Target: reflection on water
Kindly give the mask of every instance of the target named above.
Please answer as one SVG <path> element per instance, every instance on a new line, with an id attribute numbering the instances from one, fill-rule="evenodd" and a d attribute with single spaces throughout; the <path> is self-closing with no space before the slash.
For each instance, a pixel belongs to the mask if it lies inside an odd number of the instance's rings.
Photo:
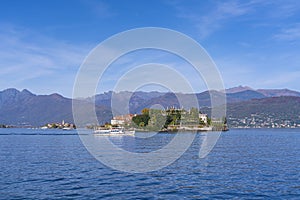
<path id="1" fill-rule="evenodd" d="M 102 198 L 117 199 L 156 198 L 166 199 L 177 198 L 203 198 L 272 199 L 276 198 L 287 199 L 298 199 L 300 194 L 300 153 L 300 133 L 299 129 L 263 130 L 232 130 L 222 134 L 215 147 L 211 153 L 203 159 L 198 158 L 199 149 L 204 136 L 197 134 L 192 146 L 184 153 L 182 157 L 169 166 L 160 170 L 146 173 L 126 173 L 111 169 L 97 161 L 94 157 L 90 155 L 81 142 L 78 135 L 67 134 L 63 131 L 54 133 L 50 131 L 50 135 L 43 133 L 35 134 L 42 130 L 34 130 L 20 129 L 16 130 L 0 129 L 0 199 L 48 199 L 59 198 L 98 199 Z M 155 138 L 139 139 L 131 137 L 115 138 L 109 138 L 116 145 L 132 152 L 144 152 L 155 151 L 157 146 L 164 146 L 174 136 L 167 134 L 159 134 Z"/>

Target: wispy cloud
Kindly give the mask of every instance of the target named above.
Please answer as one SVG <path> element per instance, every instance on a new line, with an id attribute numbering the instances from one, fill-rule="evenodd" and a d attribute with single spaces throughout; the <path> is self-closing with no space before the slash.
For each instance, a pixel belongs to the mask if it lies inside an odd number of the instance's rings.
<path id="1" fill-rule="evenodd" d="M 177 1 L 169 3 L 175 8 L 178 17 L 184 19 L 188 20 L 193 27 L 197 29 L 199 34 L 200 38 L 205 38 L 216 32 L 221 30 L 234 20 L 246 21 L 248 20 L 254 26 L 260 25 L 269 26 L 278 26 L 281 24 L 274 24 L 274 20 L 278 23 L 287 23 L 285 22 L 281 22 L 287 19 L 299 14 L 300 8 L 300 1 L 284 0 L 286 1 L 281 0 L 275 1 L 252 0 L 247 2 L 238 0 L 230 0 L 228 1 L 211 1 L 210 3 L 202 4 L 198 4 L 194 6 L 187 6 L 186 2 Z"/>
<path id="2" fill-rule="evenodd" d="M 261 80 L 260 83 L 263 86 L 272 88 L 277 87 L 282 87 L 282 85 L 291 85 L 289 84 L 299 80 L 300 78 L 300 71 L 292 71 L 290 72 L 282 72 L 274 74 L 275 73 L 270 74 L 270 77 L 265 77 L 264 80 Z"/>
<path id="3" fill-rule="evenodd" d="M 106 3 L 102 1 L 90 0 L 86 1 L 82 1 L 83 4 L 90 8 L 93 13 L 94 14 L 98 17 L 105 18 L 109 18 L 117 15 L 115 11 Z"/>
<path id="4" fill-rule="evenodd" d="M 222 27 L 223 26 L 224 26 L 227 20 L 236 17 L 246 14 L 248 12 L 249 8 L 243 5 L 236 2 L 232 2 L 228 1 L 229 2 L 224 2 L 217 4 L 215 9 L 210 13 L 207 15 L 202 17 L 197 25 L 197 27 L 200 32 L 202 37 L 205 37 L 216 31 Z"/>
<path id="5" fill-rule="evenodd" d="M 26 86 L 27 83 L 36 78 L 41 78 L 54 79 L 62 74 L 67 74 L 73 70 L 73 75 L 75 75 L 74 71 L 78 69 L 85 56 L 91 48 L 84 45 L 76 45 L 53 39 L 27 29 L 4 24 L 0 30 L 0 61 L 1 59 L 0 67 L 1 87 L 11 87 Z"/>
<path id="6" fill-rule="evenodd" d="M 223 1 L 219 2 L 215 1 L 211 7 L 208 10 L 200 9 L 196 11 L 189 8 L 189 9 L 179 4 L 180 3 L 173 4 L 178 13 L 178 17 L 189 20 L 197 29 L 201 38 L 205 38 L 216 31 L 220 29 L 225 25 L 227 21 L 233 18 L 241 16 L 247 14 L 252 8 L 252 3 L 241 3 L 237 1 Z"/>
<path id="7" fill-rule="evenodd" d="M 263 14 L 266 15 L 271 18 L 278 18 L 282 19 L 291 17 L 298 14 L 300 9 L 300 1 L 290 0 L 280 0 L 272 1 L 256 0 L 252 0 L 252 2 L 264 7 L 265 8 L 265 12 L 261 14 Z"/>
<path id="8" fill-rule="evenodd" d="M 298 40 L 300 39 L 300 23 L 296 23 L 296 24 L 291 25 L 288 27 L 284 28 L 283 27 L 279 33 L 274 35 L 273 38 L 279 40 L 291 41 Z"/>

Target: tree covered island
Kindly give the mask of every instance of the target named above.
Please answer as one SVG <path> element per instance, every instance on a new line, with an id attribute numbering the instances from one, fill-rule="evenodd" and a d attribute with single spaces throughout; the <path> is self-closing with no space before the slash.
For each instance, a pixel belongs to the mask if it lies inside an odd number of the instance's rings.
<path id="1" fill-rule="evenodd" d="M 226 120 L 225 116 L 223 119 L 213 120 L 206 115 L 202 113 L 196 108 L 192 108 L 188 110 L 182 109 L 172 108 L 164 110 L 154 109 L 150 109 L 146 108 L 142 110 L 141 114 L 133 115 L 130 123 L 124 124 L 128 128 L 134 128 L 140 131 L 164 131 L 168 132 L 179 131 L 202 131 L 223 130 L 227 130 Z M 115 119 L 119 117 L 114 117 Z"/>

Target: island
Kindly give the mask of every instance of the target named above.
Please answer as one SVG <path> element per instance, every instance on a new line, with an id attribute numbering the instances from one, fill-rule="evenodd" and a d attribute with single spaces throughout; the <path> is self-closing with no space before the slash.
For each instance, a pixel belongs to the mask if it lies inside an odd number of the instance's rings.
<path id="1" fill-rule="evenodd" d="M 61 123 L 48 123 L 41 127 L 39 128 L 44 129 L 55 129 L 70 130 L 76 129 L 76 128 L 75 124 L 71 123 L 68 123 L 64 122 L 64 121 L 63 119 Z"/>
<path id="2" fill-rule="evenodd" d="M 96 130 L 102 130 L 116 128 L 123 128 L 126 130 L 134 130 L 142 132 L 154 131 L 163 132 L 181 132 L 194 131 L 198 132 L 205 131 L 228 131 L 226 116 L 221 119 L 212 119 L 207 116 L 207 114 L 202 113 L 196 108 L 192 108 L 187 110 L 180 108 L 171 107 L 164 110 L 144 108 L 140 114 L 130 114 L 114 116 L 109 123 L 101 125 L 94 126 L 90 126 L 87 128 L 92 128 Z"/>
<path id="3" fill-rule="evenodd" d="M 13 128 L 15 126 L 3 124 L 0 124 L 0 128 Z"/>

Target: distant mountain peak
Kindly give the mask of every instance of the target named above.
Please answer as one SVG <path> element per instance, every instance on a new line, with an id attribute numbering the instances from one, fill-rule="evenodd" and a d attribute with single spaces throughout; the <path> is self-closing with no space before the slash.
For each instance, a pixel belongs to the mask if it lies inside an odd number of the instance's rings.
<path id="1" fill-rule="evenodd" d="M 241 92 L 249 90 L 252 90 L 253 92 L 254 89 L 250 87 L 246 86 L 243 86 L 241 85 L 236 87 L 230 88 L 225 90 L 227 94 L 228 93 L 234 93 Z"/>
<path id="2" fill-rule="evenodd" d="M 14 88 L 10 88 L 6 89 L 0 92 L 2 100 L 5 99 L 13 98 L 17 97 L 20 93 L 20 91 Z"/>
<path id="3" fill-rule="evenodd" d="M 4 90 L 1 92 L 8 93 L 19 93 L 20 91 L 15 88 L 9 88 Z"/>
<path id="4" fill-rule="evenodd" d="M 66 98 L 61 95 L 57 93 L 52 93 L 54 94 L 47 95 L 43 95 L 41 96 L 46 96 L 51 97 L 57 99 L 68 99 Z"/>
<path id="5" fill-rule="evenodd" d="M 22 95 L 32 96 L 36 96 L 36 95 L 32 93 L 28 90 L 27 89 L 23 89 L 21 92 Z"/>
<path id="6" fill-rule="evenodd" d="M 285 96 L 295 96 L 299 97 L 300 96 L 300 92 L 287 89 L 261 89 L 257 90 L 257 91 L 263 94 L 268 97 L 272 97 Z"/>

